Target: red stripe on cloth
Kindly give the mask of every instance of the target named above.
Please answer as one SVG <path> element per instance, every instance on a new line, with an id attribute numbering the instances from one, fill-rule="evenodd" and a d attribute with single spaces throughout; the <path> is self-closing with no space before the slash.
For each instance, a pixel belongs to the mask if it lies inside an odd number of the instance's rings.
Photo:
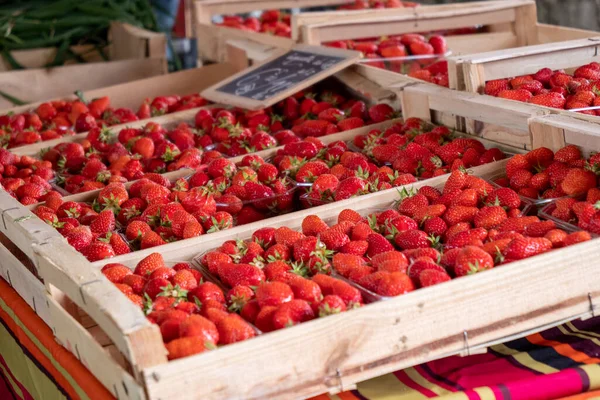
<path id="1" fill-rule="evenodd" d="M 25 301 L 0 277 L 0 297 L 12 311 L 23 325 L 34 335 L 43 347 L 49 352 L 51 356 L 75 381 L 78 387 L 82 389 L 90 398 L 111 400 L 115 398 L 79 361 L 75 356 L 57 343 L 51 330 L 35 313 Z M 67 379 L 52 363 L 29 337 L 6 312 L 0 308 L 0 317 L 17 338 L 22 346 L 27 349 L 39 364 L 43 366 L 62 389 L 72 398 L 78 398 L 79 396 Z"/>
<path id="2" fill-rule="evenodd" d="M 505 384 L 509 391 L 511 396 L 511 400 L 540 400 L 554 398 L 560 398 L 579 393 L 583 390 L 583 384 L 580 376 L 575 370 L 572 369 L 552 374 L 535 376 L 535 378 Z"/>
<path id="3" fill-rule="evenodd" d="M 415 382 L 406 374 L 404 370 L 400 371 L 395 371 L 394 374 L 401 382 L 410 388 L 421 393 L 421 394 L 430 398 L 437 397 L 436 393 L 428 389 L 423 387 Z"/>
<path id="4" fill-rule="evenodd" d="M 4 375 L 4 374 L 0 369 L 0 399 L 11 400 L 17 400 L 17 398 L 15 394 L 14 394 L 7 381 L 7 379 Z"/>
<path id="5" fill-rule="evenodd" d="M 493 386 L 498 384 L 532 378 L 536 376 L 536 374 L 526 369 L 511 363 L 508 358 L 501 358 L 487 352 L 486 354 L 463 357 L 455 356 L 440 360 L 429 362 L 427 365 L 435 374 L 441 376 L 447 384 L 453 384 L 459 390 L 471 389 L 488 386 Z"/>
<path id="6" fill-rule="evenodd" d="M 19 388 L 22 394 L 22 399 L 25 400 L 34 400 L 33 396 L 32 396 L 24 386 L 24 385 L 19 382 L 10 369 L 3 357 L 0 354 L 0 363 L 5 371 L 10 377 L 10 381 L 11 379 Z"/>

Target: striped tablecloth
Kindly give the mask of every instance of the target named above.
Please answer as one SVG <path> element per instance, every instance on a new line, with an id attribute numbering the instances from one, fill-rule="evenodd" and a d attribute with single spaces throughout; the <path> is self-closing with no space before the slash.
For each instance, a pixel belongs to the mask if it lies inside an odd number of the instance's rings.
<path id="1" fill-rule="evenodd" d="M 318 395 L 314 400 L 338 399 L 343 400 L 416 400 L 436 397 L 443 400 L 534 399 L 600 399 L 600 317 L 584 321 L 576 321 L 529 337 L 493 347 L 485 354 L 466 357 L 450 357 L 386 375 L 358 384 L 358 389 L 334 395 Z M 25 399 L 113 399 L 112 394 L 101 385 L 74 356 L 55 342 L 51 331 L 7 283 L 0 278 L 0 400 Z"/>

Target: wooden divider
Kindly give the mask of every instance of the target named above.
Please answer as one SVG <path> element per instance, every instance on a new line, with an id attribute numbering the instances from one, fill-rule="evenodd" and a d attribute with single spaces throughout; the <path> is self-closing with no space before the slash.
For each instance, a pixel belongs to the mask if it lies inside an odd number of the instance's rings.
<path id="1" fill-rule="evenodd" d="M 586 157 L 596 152 L 600 151 L 600 125 L 579 119 L 563 115 L 548 115 L 540 118 L 534 118 L 530 121 L 530 125 L 532 136 L 533 148 L 546 147 L 556 151 L 569 144 L 578 146 L 582 151 Z"/>
<path id="2" fill-rule="evenodd" d="M 482 93 L 485 86 L 485 81 L 535 73 L 542 68 L 549 67 L 554 70 L 574 68 L 591 62 L 600 60 L 600 55 L 598 51 L 600 44 L 600 36 L 578 40 L 544 44 L 513 49 L 509 49 L 458 57 L 456 61 L 460 62 L 463 72 L 464 82 L 456 82 L 456 89 Z"/>
<path id="3" fill-rule="evenodd" d="M 417 117 L 450 127 L 493 142 L 518 149 L 532 149 L 532 143 L 528 122 L 530 118 L 550 114 L 548 111 L 524 103 L 508 102 L 498 98 L 469 93 L 463 93 L 432 85 L 423 84 L 404 88 L 401 93 L 403 114 L 405 118 Z"/>
<path id="4" fill-rule="evenodd" d="M 525 45 L 537 42 L 537 22 L 535 2 L 530 0 L 510 0 L 508 1 L 499 1 L 468 3 L 457 5 L 452 5 L 421 7 L 377 14 L 362 13 L 357 15 L 355 19 L 344 19 L 340 21 L 334 19 L 324 22 L 300 26 L 302 43 L 317 45 L 331 41 L 372 37 L 375 30 L 379 36 L 416 32 L 423 32 L 462 28 L 476 25 L 491 26 L 510 23 L 518 45 Z"/>

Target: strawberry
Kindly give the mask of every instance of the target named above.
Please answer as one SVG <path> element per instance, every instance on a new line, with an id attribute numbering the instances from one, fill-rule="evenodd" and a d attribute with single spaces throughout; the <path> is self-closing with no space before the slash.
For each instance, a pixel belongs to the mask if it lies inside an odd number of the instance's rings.
<path id="1" fill-rule="evenodd" d="M 397 271 L 402 272 L 406 272 L 408 265 L 408 260 L 406 256 L 402 253 L 397 251 L 392 250 L 382 253 L 380 253 L 371 258 L 371 263 L 373 267 L 377 270 L 382 271 L 395 272 Z"/>
<path id="2" fill-rule="evenodd" d="M 552 248 L 552 242 L 545 238 L 526 238 L 516 238 L 511 241 L 503 252 L 504 257 L 511 260 L 518 260 L 530 257 L 544 252 Z"/>
<path id="3" fill-rule="evenodd" d="M 531 92 L 522 88 L 514 90 L 502 90 L 495 95 L 498 97 L 517 101 L 526 102 L 531 100 L 533 96 Z"/>
<path id="4" fill-rule="evenodd" d="M 279 282 L 267 282 L 259 285 L 256 291 L 256 298 L 260 307 L 262 308 L 268 306 L 278 306 L 294 299 L 294 294 L 290 286 L 285 283 Z"/>
<path id="5" fill-rule="evenodd" d="M 202 316 L 198 315 L 191 315 L 186 320 L 181 323 L 179 333 L 181 337 L 198 337 L 204 341 L 216 344 L 219 340 L 219 332 L 214 323 Z"/>
<path id="6" fill-rule="evenodd" d="M 473 246 L 466 246 L 457 254 L 454 266 L 454 272 L 458 277 L 479 272 L 484 270 L 494 268 L 494 263 L 493 258 L 486 252 L 480 248 Z"/>
<path id="7" fill-rule="evenodd" d="M 506 211 L 500 206 L 491 206 L 487 207 L 484 207 L 478 211 L 473 220 L 475 227 L 481 227 L 489 230 L 497 226 L 504 221 L 507 217 Z"/>
<path id="8" fill-rule="evenodd" d="M 294 295 L 294 299 L 299 299 L 304 300 L 312 304 L 316 305 L 320 303 L 323 297 L 321 290 L 318 284 L 310 280 L 294 274 L 288 274 L 286 281 L 292 289 Z"/>
<path id="9" fill-rule="evenodd" d="M 548 93 L 536 95 L 529 99 L 528 102 L 530 103 L 547 107 L 558 108 L 562 109 L 565 106 L 566 100 L 563 95 L 553 92 Z"/>
<path id="10" fill-rule="evenodd" d="M 395 244 L 402 249 L 411 249 L 431 247 L 432 242 L 425 232 L 418 230 L 408 230 L 397 233 L 394 239 Z"/>
<path id="11" fill-rule="evenodd" d="M 237 315 L 230 315 L 223 318 L 216 323 L 219 334 L 219 344 L 229 344 L 246 340 L 256 336 L 255 330 L 245 321 Z"/>
<path id="12" fill-rule="evenodd" d="M 272 319 L 273 329 L 281 329 L 314 319 L 315 317 L 313 310 L 305 300 L 295 299 L 279 306 L 273 314 Z"/>
<path id="13" fill-rule="evenodd" d="M 395 118 L 395 114 L 394 109 L 390 106 L 384 103 L 380 103 L 369 108 L 368 113 L 370 118 L 374 123 L 378 123 L 390 119 Z"/>
<path id="14" fill-rule="evenodd" d="M 334 314 L 340 313 L 346 311 L 346 305 L 342 299 L 338 296 L 334 295 L 326 295 L 322 300 L 318 307 L 318 316 L 323 317 Z"/>
<path id="15" fill-rule="evenodd" d="M 304 234 L 300 232 L 294 231 L 287 227 L 281 227 L 276 230 L 274 235 L 276 244 L 282 244 L 287 246 L 291 246 L 298 240 L 304 238 Z"/>
<path id="16" fill-rule="evenodd" d="M 103 259 L 110 258 L 115 256 L 115 252 L 109 244 L 100 242 L 94 242 L 89 245 L 81 250 L 81 252 L 90 262 L 98 261 Z"/>
<path id="17" fill-rule="evenodd" d="M 141 249 L 145 249 L 158 246 L 165 244 L 166 244 L 166 242 L 160 235 L 153 231 L 149 231 L 144 234 L 143 235 L 141 239 L 140 246 Z"/>
<path id="18" fill-rule="evenodd" d="M 451 280 L 450 276 L 445 272 L 440 271 L 432 269 L 428 269 L 421 272 L 418 279 L 419 283 L 419 286 L 423 287 L 427 287 L 442 283 Z"/>
<path id="19" fill-rule="evenodd" d="M 206 343 L 199 337 L 186 337 L 184 338 L 180 338 L 173 340 L 165 345 L 168 352 L 168 359 L 171 360 L 187 357 L 192 355 L 201 353 L 207 350 L 212 349 L 211 343 Z"/>
<path id="20" fill-rule="evenodd" d="M 115 255 L 119 255 L 126 254 L 131 252 L 131 248 L 129 246 L 120 234 L 116 233 L 111 233 L 110 236 L 109 240 L 114 252 L 115 252 Z"/>
<path id="21" fill-rule="evenodd" d="M 399 272 L 394 272 L 390 273 L 386 273 L 378 280 L 375 292 L 382 296 L 396 296 L 410 292 L 415 289 L 414 285 L 411 279 L 405 273 Z"/>
<path id="22" fill-rule="evenodd" d="M 597 183 L 596 175 L 591 171 L 574 168 L 569 170 L 569 171 L 562 182 L 560 186 L 564 193 L 571 196 L 577 196 L 587 194 L 588 190 L 596 187 Z"/>
<path id="23" fill-rule="evenodd" d="M 511 88 L 507 79 L 500 79 L 498 80 L 491 80 L 486 82 L 484 92 L 485 94 L 493 96 L 498 96 L 499 93 L 505 90 L 509 90 Z"/>
<path id="24" fill-rule="evenodd" d="M 134 273 L 137 275 L 144 277 L 148 277 L 155 270 L 159 268 L 164 268 L 165 266 L 164 259 L 160 253 L 152 253 L 140 261 L 136 266 Z"/>
<path id="25" fill-rule="evenodd" d="M 230 287 L 234 287 L 238 285 L 256 286 L 265 280 L 264 272 L 259 268 L 254 265 L 248 264 L 219 263 L 217 267 L 218 275 L 223 282 Z"/>
<path id="26" fill-rule="evenodd" d="M 110 281 L 116 284 L 122 283 L 127 276 L 132 275 L 132 271 L 124 265 L 116 264 L 105 270 L 103 268 L 102 272 L 106 278 Z"/>
<path id="27" fill-rule="evenodd" d="M 376 233 L 372 233 L 367 237 L 368 247 L 367 254 L 369 257 L 373 257 L 379 254 L 394 250 L 394 248 L 390 242 L 383 236 Z"/>

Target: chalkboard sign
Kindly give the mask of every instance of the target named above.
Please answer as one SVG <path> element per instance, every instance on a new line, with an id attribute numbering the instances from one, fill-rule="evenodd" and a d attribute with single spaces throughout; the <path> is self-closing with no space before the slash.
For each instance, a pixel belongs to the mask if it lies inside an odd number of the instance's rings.
<path id="1" fill-rule="evenodd" d="M 302 89 L 311 85 L 337 72 L 358 60 L 360 56 L 358 52 L 314 46 L 297 46 L 292 49 L 278 55 L 252 68 L 243 71 L 205 90 L 202 95 L 211 100 L 217 102 L 249 109 L 257 109 L 266 107 L 275 103 Z"/>

